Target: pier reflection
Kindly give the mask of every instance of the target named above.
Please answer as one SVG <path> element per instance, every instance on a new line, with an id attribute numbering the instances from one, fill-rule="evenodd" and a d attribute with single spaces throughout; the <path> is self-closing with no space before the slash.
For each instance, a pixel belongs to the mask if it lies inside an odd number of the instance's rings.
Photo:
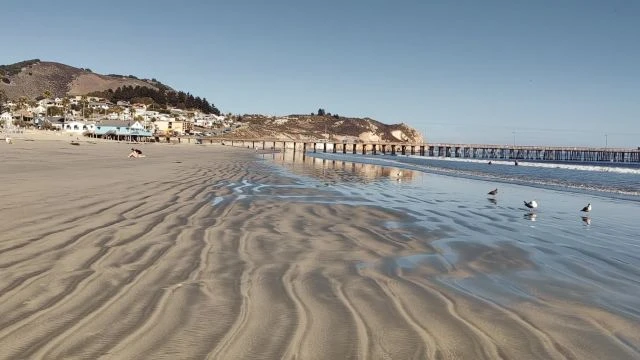
<path id="1" fill-rule="evenodd" d="M 383 167 L 378 165 L 366 164 L 344 161 L 323 159 L 307 155 L 303 153 L 291 151 L 282 152 L 262 155 L 263 158 L 271 160 L 283 166 L 296 174 L 315 177 L 329 183 L 355 182 L 360 183 L 367 183 L 392 180 L 397 183 L 413 181 L 416 176 L 414 172 L 410 170 L 391 167 Z"/>

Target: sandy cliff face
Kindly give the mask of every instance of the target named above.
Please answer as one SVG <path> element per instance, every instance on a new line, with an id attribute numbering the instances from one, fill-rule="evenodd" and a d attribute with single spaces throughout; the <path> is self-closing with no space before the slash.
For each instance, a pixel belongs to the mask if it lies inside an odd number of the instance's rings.
<path id="1" fill-rule="evenodd" d="M 420 143 L 425 140 L 418 131 L 405 124 L 396 124 L 388 125 L 369 118 L 359 118 L 301 115 L 291 115 L 284 117 L 269 117 L 261 115 L 243 115 L 242 120 L 242 126 L 225 136 L 239 138 L 270 138 L 286 140 L 322 140 L 339 141 L 382 142 L 399 142 Z"/>

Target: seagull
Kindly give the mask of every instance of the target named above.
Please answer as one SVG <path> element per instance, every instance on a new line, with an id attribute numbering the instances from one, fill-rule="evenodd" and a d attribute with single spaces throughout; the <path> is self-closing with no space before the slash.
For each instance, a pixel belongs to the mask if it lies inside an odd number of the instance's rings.
<path id="1" fill-rule="evenodd" d="M 592 208 L 591 204 L 589 202 L 589 204 L 580 210 L 583 212 L 590 212 Z"/>
<path id="2" fill-rule="evenodd" d="M 532 210 L 537 208 L 538 206 L 537 202 L 534 200 L 532 200 L 528 202 L 526 201 L 524 201 L 524 205 L 528 208 Z"/>
<path id="3" fill-rule="evenodd" d="M 498 191 L 497 187 L 496 189 L 492 190 L 493 191 L 488 192 L 488 195 L 497 195 Z"/>

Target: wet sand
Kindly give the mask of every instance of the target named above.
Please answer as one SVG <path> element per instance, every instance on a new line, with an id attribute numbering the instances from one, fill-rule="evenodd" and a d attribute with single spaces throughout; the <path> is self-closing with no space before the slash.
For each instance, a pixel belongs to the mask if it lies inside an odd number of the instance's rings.
<path id="1" fill-rule="evenodd" d="M 567 284 L 544 282 L 538 296 L 500 301 L 471 292 L 464 281 L 470 278 L 486 292 L 500 292 L 500 285 L 491 281 L 491 275 L 536 271 L 540 266 L 530 253 L 508 242 L 476 243 L 465 238 L 447 243 L 455 258 L 444 256 L 438 242 L 460 228 L 474 234 L 488 231 L 456 216 L 457 222 L 447 224 L 448 208 L 430 207 L 431 226 L 425 227 L 418 218 L 426 212 L 396 209 L 367 201 L 367 194 L 346 195 L 332 187 L 331 176 L 316 184 L 285 175 L 270 162 L 260 160 L 253 151 L 222 146 L 148 144 L 139 146 L 148 157 L 128 160 L 129 144 L 101 143 L 73 146 L 64 141 L 18 141 L 0 147 L 3 168 L 0 174 L 0 270 L 0 359 L 548 359 L 630 359 L 639 357 L 640 331 L 636 318 L 563 295 Z"/>

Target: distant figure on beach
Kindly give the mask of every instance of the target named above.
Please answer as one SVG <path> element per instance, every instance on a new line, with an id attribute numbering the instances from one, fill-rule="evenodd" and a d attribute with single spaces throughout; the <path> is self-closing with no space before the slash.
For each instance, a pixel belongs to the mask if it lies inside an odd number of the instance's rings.
<path id="1" fill-rule="evenodd" d="M 488 195 L 497 195 L 498 191 L 497 187 L 496 189 L 492 190 L 493 191 L 488 192 Z"/>
<path id="2" fill-rule="evenodd" d="M 145 155 L 143 155 L 141 150 L 135 148 L 131 148 L 132 152 L 127 156 L 130 158 L 136 158 L 145 157 Z"/>
<path id="3" fill-rule="evenodd" d="M 515 160 L 514 165 L 517 166 L 518 166 L 518 162 L 519 161 Z"/>
<path id="4" fill-rule="evenodd" d="M 492 161 L 490 161 L 489 160 L 488 165 L 492 165 Z"/>
<path id="5" fill-rule="evenodd" d="M 5 142 L 9 144 L 12 144 L 12 140 L 11 138 L 7 136 L 6 138 L 5 136 Z"/>

